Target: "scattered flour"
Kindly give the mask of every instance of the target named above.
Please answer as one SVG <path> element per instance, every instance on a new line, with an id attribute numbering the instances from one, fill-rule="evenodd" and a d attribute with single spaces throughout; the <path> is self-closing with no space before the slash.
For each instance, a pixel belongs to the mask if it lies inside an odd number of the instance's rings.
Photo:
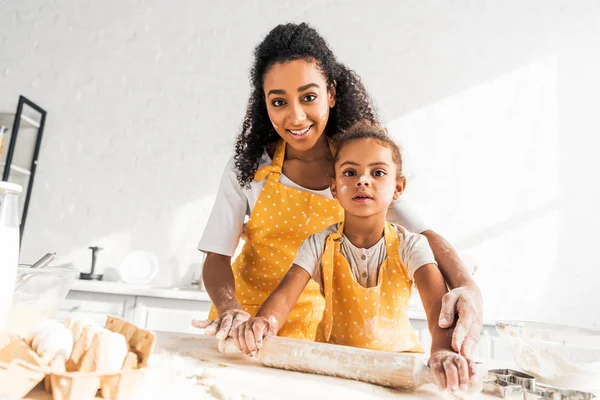
<path id="1" fill-rule="evenodd" d="M 199 400 L 209 399 L 228 400 L 247 400 L 252 398 L 235 389 L 235 383 L 231 383 L 230 387 L 226 389 L 223 384 L 218 384 L 214 370 L 224 368 L 217 363 L 213 366 L 204 364 L 202 360 L 197 359 L 190 355 L 175 354 L 168 351 L 160 351 L 152 356 L 149 362 L 150 367 L 139 390 L 132 400 L 163 399 L 173 398 L 180 399 L 192 398 Z"/>
<path id="2" fill-rule="evenodd" d="M 229 355 L 220 353 L 215 338 L 199 337 L 172 337 L 159 337 L 159 342 L 150 362 L 150 368 L 145 378 L 144 384 L 134 400 L 171 398 L 192 399 L 248 400 L 253 399 L 267 400 L 284 398 L 288 400 L 305 399 L 359 398 L 365 400 L 397 399 L 399 395 L 396 390 L 361 382 L 318 375 L 287 371 L 264 367 L 255 359 L 251 359 L 243 355 Z M 443 394 L 432 384 L 421 386 L 419 391 L 410 393 L 410 398 L 457 398 L 456 395 Z"/>

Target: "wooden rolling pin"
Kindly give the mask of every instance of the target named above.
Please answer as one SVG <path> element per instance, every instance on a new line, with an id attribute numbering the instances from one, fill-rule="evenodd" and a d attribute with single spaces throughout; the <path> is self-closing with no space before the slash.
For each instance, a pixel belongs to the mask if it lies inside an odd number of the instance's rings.
<path id="1" fill-rule="evenodd" d="M 407 390 L 414 390 L 422 385 L 435 382 L 432 372 L 425 364 L 423 355 L 411 353 L 399 353 L 369 350 L 360 348 L 286 338 L 274 336 L 266 336 L 263 341 L 263 345 L 255 357 L 263 364 L 269 367 L 338 377 L 366 382 L 383 386 Z M 230 354 L 241 353 L 231 338 L 219 343 L 219 350 L 223 353 Z"/>

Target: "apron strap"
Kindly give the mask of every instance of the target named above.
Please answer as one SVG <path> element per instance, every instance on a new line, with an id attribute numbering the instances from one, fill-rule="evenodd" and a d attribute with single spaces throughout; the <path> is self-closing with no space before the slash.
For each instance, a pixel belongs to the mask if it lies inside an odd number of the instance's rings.
<path id="1" fill-rule="evenodd" d="M 323 317 L 324 325 L 324 337 L 325 341 L 328 341 L 331 335 L 333 322 L 333 272 L 336 260 L 336 254 L 340 254 L 341 231 L 343 233 L 343 222 L 342 222 L 338 231 L 330 234 L 327 239 L 321 263 L 322 271 L 321 276 L 326 305 Z"/>
<path id="2" fill-rule="evenodd" d="M 388 222 L 386 222 L 384 233 L 385 240 L 386 250 L 388 257 L 391 257 L 398 261 L 400 260 L 400 256 L 399 251 L 400 242 L 398 234 L 396 229 L 394 225 Z"/>
<path id="3" fill-rule="evenodd" d="M 278 182 L 282 172 L 282 168 L 285 157 L 286 142 L 282 139 L 280 139 L 277 144 L 275 152 L 272 161 L 271 165 L 260 168 L 256 171 L 254 176 L 254 180 L 261 181 L 268 176 L 270 176 Z M 328 138 L 328 145 L 331 152 L 335 157 L 335 149 L 332 141 Z"/>
<path id="4" fill-rule="evenodd" d="M 268 176 L 275 180 L 275 181 L 279 181 L 280 176 L 282 171 L 282 167 L 285 155 L 285 151 L 286 143 L 284 140 L 279 140 L 277 144 L 275 152 L 272 160 L 272 164 L 258 169 L 255 173 L 254 180 L 261 181 Z"/>

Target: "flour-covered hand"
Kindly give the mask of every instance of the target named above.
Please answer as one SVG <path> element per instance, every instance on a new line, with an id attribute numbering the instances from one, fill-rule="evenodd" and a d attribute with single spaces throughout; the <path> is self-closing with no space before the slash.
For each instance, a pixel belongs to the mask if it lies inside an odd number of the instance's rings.
<path id="1" fill-rule="evenodd" d="M 276 335 L 278 330 L 278 321 L 272 316 L 269 318 L 261 317 L 251 318 L 237 327 L 232 336 L 237 346 L 241 351 L 250 356 L 254 356 L 258 350 L 262 347 L 264 337 L 270 335 Z"/>
<path id="2" fill-rule="evenodd" d="M 220 315 L 214 321 L 208 320 L 199 321 L 193 320 L 192 325 L 197 328 L 205 329 L 205 334 L 211 336 L 216 335 L 217 340 L 223 340 L 231 336 L 233 331 L 241 324 L 250 318 L 250 314 L 241 309 L 231 309 L 224 312 Z"/>
<path id="3" fill-rule="evenodd" d="M 440 350 L 432 353 L 429 361 L 429 365 L 433 373 L 438 386 L 443 389 L 449 389 L 454 391 L 459 390 L 467 391 L 471 388 L 474 381 L 475 371 L 471 361 L 457 353 L 447 350 Z"/>

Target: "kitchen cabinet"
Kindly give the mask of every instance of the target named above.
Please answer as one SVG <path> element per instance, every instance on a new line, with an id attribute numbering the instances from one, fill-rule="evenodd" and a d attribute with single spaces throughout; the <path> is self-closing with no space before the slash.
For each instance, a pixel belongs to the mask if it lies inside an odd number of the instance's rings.
<path id="1" fill-rule="evenodd" d="M 139 326 L 143 326 L 147 329 L 159 331 L 186 333 L 196 333 L 200 332 L 190 324 L 193 319 L 201 320 L 208 317 L 211 302 L 202 302 L 176 299 L 170 300 L 148 297 L 140 297 L 137 299 L 134 316 L 134 323 Z"/>
<path id="2" fill-rule="evenodd" d="M 135 304 L 135 296 L 128 296 L 112 294 L 81 292 L 71 291 L 66 298 L 60 305 L 56 315 L 55 319 L 59 320 L 63 320 L 70 316 L 77 318 L 88 318 L 103 325 L 107 315 L 115 316 L 129 321 L 133 320 Z"/>
<path id="3" fill-rule="evenodd" d="M 93 292 L 88 289 L 79 291 L 71 290 L 64 301 L 60 305 L 55 319 L 61 321 L 70 316 L 77 318 L 88 318 L 100 324 L 104 324 L 106 316 L 110 315 L 118 317 L 150 330 L 185 333 L 198 333 L 198 329 L 191 326 L 191 320 L 196 319 L 207 319 L 211 303 L 207 296 L 196 296 L 191 296 L 199 299 L 164 298 L 164 289 L 154 291 L 147 288 L 137 291 L 144 295 L 120 293 L 123 286 L 95 283 L 100 291 L 110 289 L 118 293 Z M 185 293 L 174 291 L 173 296 L 178 297 L 185 297 Z M 161 297 L 154 297 L 147 294 L 155 292 Z M 86 281 L 85 285 L 90 286 Z"/>

